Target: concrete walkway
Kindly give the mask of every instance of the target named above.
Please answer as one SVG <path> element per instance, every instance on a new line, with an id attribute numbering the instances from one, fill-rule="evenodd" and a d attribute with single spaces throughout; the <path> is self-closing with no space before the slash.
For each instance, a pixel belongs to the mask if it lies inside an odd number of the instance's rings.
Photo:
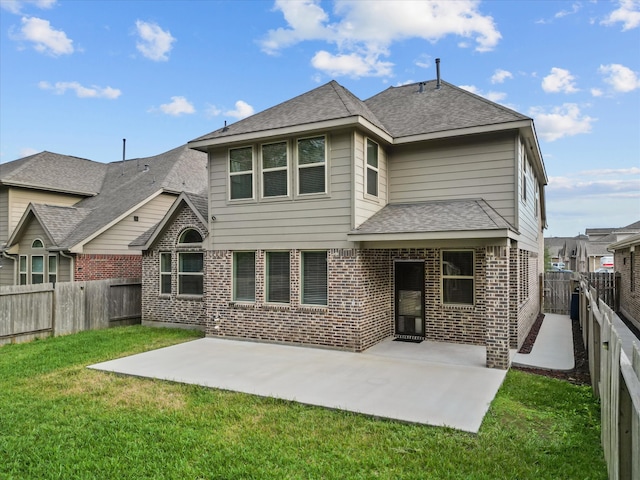
<path id="1" fill-rule="evenodd" d="M 211 338 L 204 338 L 190 342 L 90 366 L 94 369 L 136 376 L 154 378 L 270 397 L 408 422 L 441 426 L 477 433 L 487 411 L 506 375 L 507 371 L 485 368 L 485 347 L 425 341 L 419 344 L 395 341 L 388 339 L 361 353 L 356 353 L 316 348 Z M 530 355 L 515 354 L 514 363 L 538 368 L 567 369 L 573 368 L 573 346 L 569 316 L 547 315 Z"/>

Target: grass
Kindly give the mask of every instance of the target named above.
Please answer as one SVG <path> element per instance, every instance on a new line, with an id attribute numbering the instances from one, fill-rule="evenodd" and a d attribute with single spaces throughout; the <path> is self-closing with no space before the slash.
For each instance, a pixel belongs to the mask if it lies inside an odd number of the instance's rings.
<path id="1" fill-rule="evenodd" d="M 199 334 L 180 330 L 158 329 L 135 326 L 88 332 L 0 348 L 0 479 L 375 479 L 603 479 L 607 478 L 600 441 L 599 408 L 588 387 L 510 370 L 477 435 L 448 429 L 374 419 L 365 416 L 207 388 L 115 375 L 84 368 L 89 364 L 190 340 Z"/>

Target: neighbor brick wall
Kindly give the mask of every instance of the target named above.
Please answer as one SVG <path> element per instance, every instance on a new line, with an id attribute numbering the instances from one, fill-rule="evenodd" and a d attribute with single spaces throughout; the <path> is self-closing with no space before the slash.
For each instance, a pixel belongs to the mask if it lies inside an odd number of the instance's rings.
<path id="1" fill-rule="evenodd" d="M 116 278 L 141 278 L 142 274 L 142 255 L 120 255 L 98 254 L 79 254 L 75 256 L 74 269 L 74 281 L 86 281 Z"/>
<path id="2" fill-rule="evenodd" d="M 620 298 L 620 310 L 623 315 L 634 320 L 636 324 L 640 323 L 640 249 L 637 245 L 634 252 L 633 273 L 631 270 L 631 253 L 630 248 L 615 251 L 614 257 L 614 261 L 616 272 L 620 274 L 620 290 L 619 294 Z M 631 288 L 631 275 L 635 276 L 634 277 L 633 291 Z"/>

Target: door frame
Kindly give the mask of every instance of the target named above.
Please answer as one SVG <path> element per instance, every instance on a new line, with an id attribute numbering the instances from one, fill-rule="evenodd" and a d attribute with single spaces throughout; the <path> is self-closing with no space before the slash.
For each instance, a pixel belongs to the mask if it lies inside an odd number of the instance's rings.
<path id="1" fill-rule="evenodd" d="M 393 264 L 393 334 L 395 338 L 410 340 L 424 340 L 426 332 L 425 306 L 426 308 L 425 289 L 426 261 L 418 259 L 394 259 Z M 421 333 L 417 334 L 411 333 L 399 333 L 397 329 L 398 323 L 398 283 L 396 277 L 397 273 L 397 269 L 400 264 L 419 264 L 422 266 L 421 283 L 421 302 L 422 314 Z"/>

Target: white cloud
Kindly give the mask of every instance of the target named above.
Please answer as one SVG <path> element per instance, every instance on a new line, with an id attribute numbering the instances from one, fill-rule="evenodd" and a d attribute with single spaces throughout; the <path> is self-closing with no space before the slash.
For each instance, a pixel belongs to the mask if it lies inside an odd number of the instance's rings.
<path id="1" fill-rule="evenodd" d="M 637 73 L 622 65 L 618 64 L 612 64 L 608 65 L 601 65 L 598 72 L 606 76 L 604 81 L 613 87 L 614 91 L 626 93 L 634 90 L 640 88 L 640 78 Z"/>
<path id="2" fill-rule="evenodd" d="M 513 79 L 513 75 L 511 72 L 501 69 L 497 69 L 494 74 L 491 78 L 491 83 L 493 84 L 498 83 L 502 83 L 507 79 Z"/>
<path id="3" fill-rule="evenodd" d="M 602 25 L 612 26 L 619 22 L 623 24 L 622 30 L 625 31 L 633 29 L 640 26 L 640 0 L 621 0 L 619 3 L 619 8 L 611 12 L 608 17 L 601 21 Z"/>
<path id="4" fill-rule="evenodd" d="M 582 114 L 578 105 L 571 103 L 566 103 L 561 106 L 553 108 L 550 112 L 545 112 L 541 107 L 535 107 L 530 109 L 530 114 L 534 119 L 538 135 L 544 140 L 551 142 L 569 136 L 573 136 L 579 134 L 589 133 L 596 119 Z"/>
<path id="5" fill-rule="evenodd" d="M 26 5 L 33 5 L 37 7 L 37 8 L 46 9 L 52 8 L 56 3 L 57 0 L 0 0 L 0 8 L 1 8 L 15 14 L 20 14 L 22 11 L 22 7 Z"/>
<path id="6" fill-rule="evenodd" d="M 480 91 L 476 86 L 472 85 L 461 85 L 458 87 L 475 94 L 483 97 L 489 100 L 497 103 L 501 103 L 507 97 L 507 93 L 491 91 L 485 93 Z"/>
<path id="7" fill-rule="evenodd" d="M 49 21 L 34 17 L 23 17 L 21 20 L 22 26 L 19 33 L 10 35 L 13 40 L 32 42 L 36 51 L 54 56 L 66 54 L 70 54 L 74 52 L 73 41 L 69 39 L 64 31 L 52 29 Z"/>
<path id="8" fill-rule="evenodd" d="M 558 12 L 553 16 L 556 18 L 560 18 L 577 13 L 581 8 L 581 5 L 578 3 L 573 3 L 572 6 L 571 10 L 562 10 Z"/>
<path id="9" fill-rule="evenodd" d="M 592 96 L 595 97 L 599 97 L 603 95 L 603 93 L 601 89 L 596 88 L 592 88 L 590 91 Z"/>
<path id="10" fill-rule="evenodd" d="M 156 61 L 168 61 L 168 54 L 172 48 L 172 44 L 177 40 L 168 31 L 164 31 L 155 23 L 138 20 L 136 22 L 137 33 L 141 39 L 136 43 L 137 49 L 147 58 Z"/>
<path id="11" fill-rule="evenodd" d="M 575 78 L 568 70 L 560 68 L 553 67 L 550 74 L 542 79 L 542 87 L 545 92 L 552 93 L 556 93 L 560 92 L 567 93 L 574 93 L 579 90 L 575 87 Z"/>
<path id="12" fill-rule="evenodd" d="M 181 96 L 173 96 L 170 103 L 160 105 L 160 109 L 163 113 L 174 116 L 179 116 L 185 114 L 191 114 L 195 113 L 195 108 L 185 97 Z"/>
<path id="13" fill-rule="evenodd" d="M 355 0 L 337 0 L 333 11 L 336 21 L 331 23 L 328 13 L 324 11 L 319 0 L 277 0 L 274 8 L 282 12 L 287 23 L 287 27 L 269 31 L 260 44 L 266 53 L 274 54 L 287 47 L 303 41 L 323 41 L 336 46 L 337 52 L 328 53 L 325 49 L 315 53 L 313 64 L 330 72 L 352 76 L 356 75 L 383 76 L 391 75 L 392 64 L 379 59 L 390 55 L 389 48 L 395 42 L 411 38 L 419 38 L 434 43 L 450 34 L 475 41 L 476 50 L 482 52 L 492 50 L 502 38 L 492 17 L 483 15 L 478 11 L 479 2 L 472 0 L 449 1 L 439 0 L 429 2 L 419 1 L 401 1 L 379 0 L 375 2 L 366 2 Z M 421 66 L 427 66 L 421 60 Z"/>
<path id="14" fill-rule="evenodd" d="M 41 151 L 28 147 L 24 147 L 19 150 L 19 158 L 23 158 L 29 156 L 39 153 Z"/>
<path id="15" fill-rule="evenodd" d="M 38 85 L 39 88 L 43 90 L 51 90 L 60 95 L 64 94 L 68 90 L 75 91 L 77 97 L 82 98 L 97 98 L 116 99 L 121 95 L 121 91 L 108 86 L 103 88 L 97 86 L 85 87 L 77 82 L 57 82 L 54 84 L 45 81 L 41 81 Z"/>
<path id="16" fill-rule="evenodd" d="M 421 68 L 429 68 L 432 64 L 431 60 L 431 56 L 425 54 L 421 54 L 417 59 L 416 58 L 415 65 Z"/>
<path id="17" fill-rule="evenodd" d="M 224 115 L 232 117 L 239 119 L 246 118 L 254 113 L 254 108 L 246 102 L 240 100 L 235 103 L 235 110 L 231 110 L 224 112 Z"/>

